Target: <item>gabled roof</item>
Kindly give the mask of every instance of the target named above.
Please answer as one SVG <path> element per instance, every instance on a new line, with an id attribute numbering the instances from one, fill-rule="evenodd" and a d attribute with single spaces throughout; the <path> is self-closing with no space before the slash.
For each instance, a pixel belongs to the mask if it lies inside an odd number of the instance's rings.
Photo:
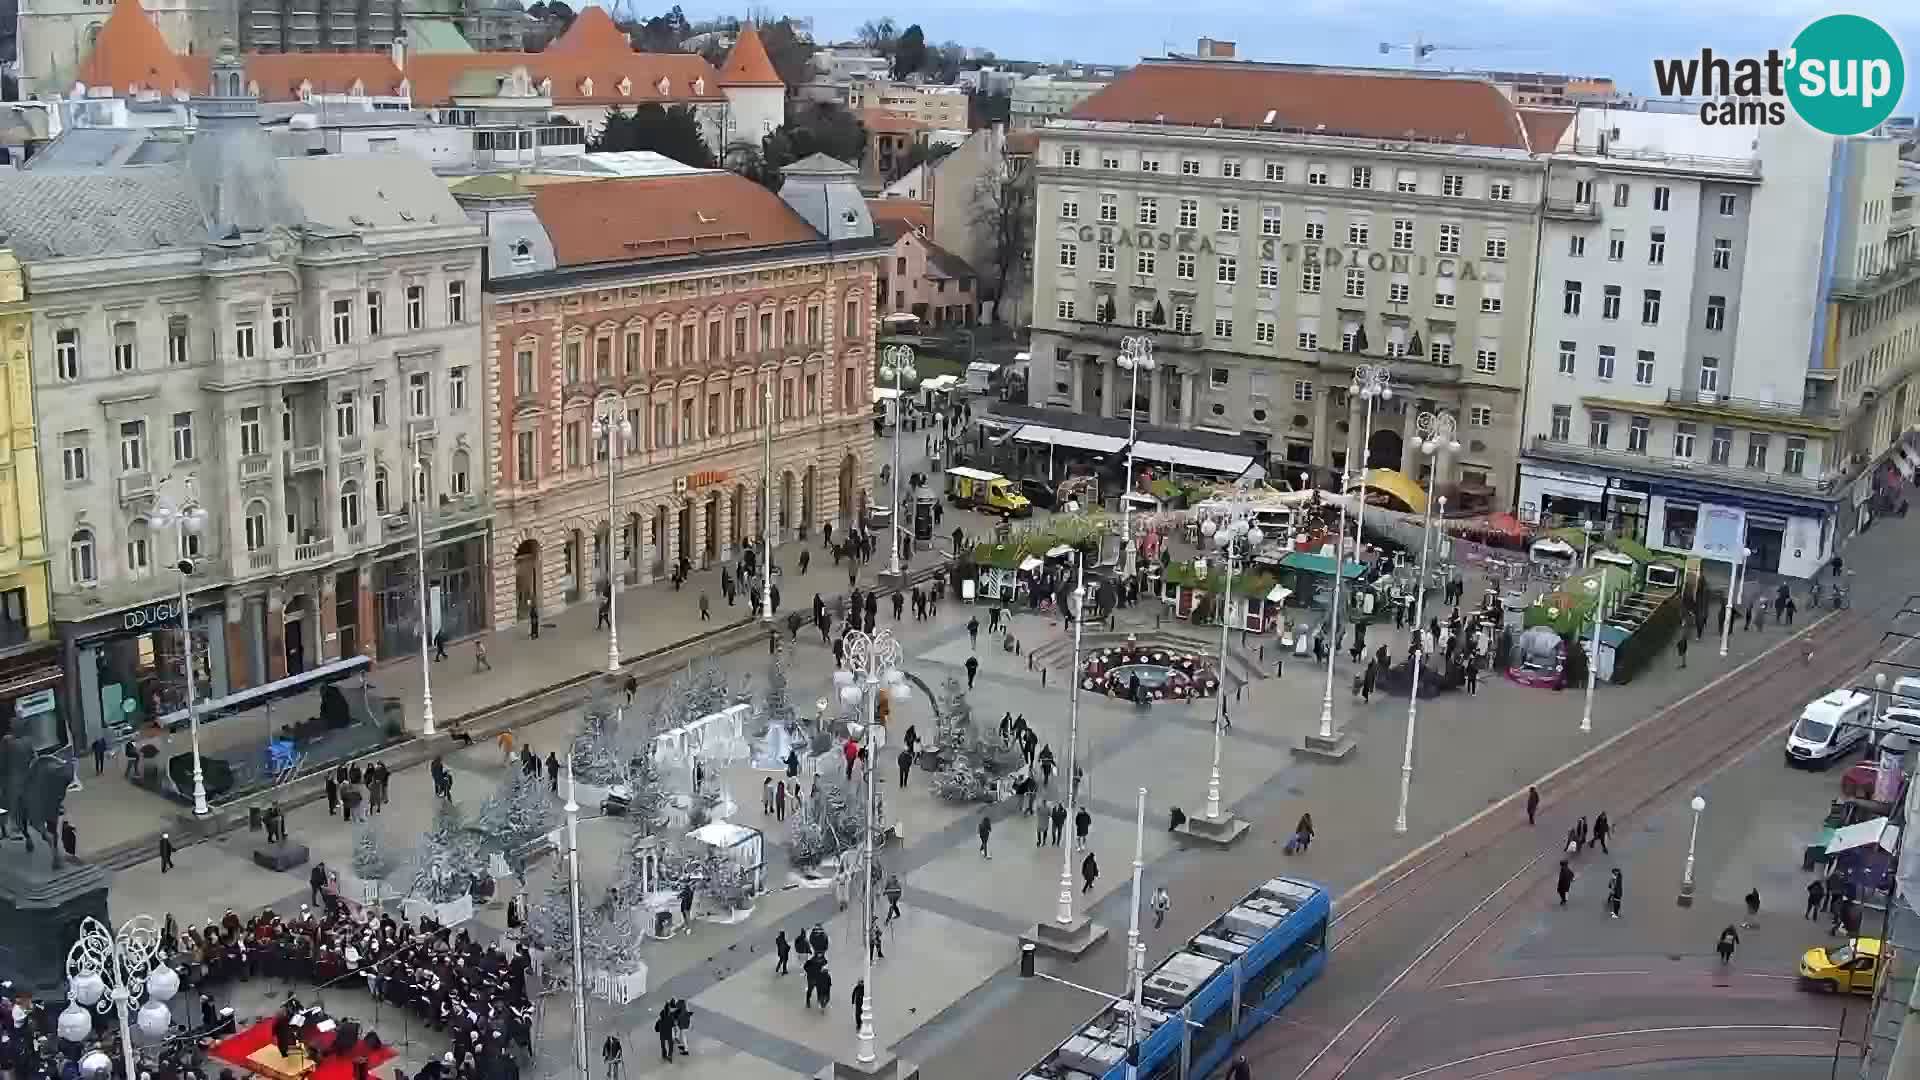
<path id="1" fill-rule="evenodd" d="M 546 46 L 545 52 L 577 52 L 632 51 L 631 43 L 626 33 L 619 29 L 605 9 L 598 6 L 586 5 L 581 8 L 569 27 L 561 36 Z"/>
<path id="2" fill-rule="evenodd" d="M 1219 122 L 1232 129 L 1302 130 L 1330 135 L 1395 140 L 1410 138 L 1450 144 L 1526 149 L 1526 139 L 1515 105 L 1490 83 L 1481 80 L 1380 71 L 1337 70 L 1257 64 L 1147 60 L 1122 74 L 1072 110 L 1071 119 L 1169 124 L 1203 127 Z"/>
<path id="3" fill-rule="evenodd" d="M 1552 153 L 1558 148 L 1560 141 L 1574 120 L 1574 109 L 1521 109 L 1519 116 L 1528 139 L 1529 149 L 1536 154 Z"/>
<path id="4" fill-rule="evenodd" d="M 539 53 L 491 52 L 416 55 L 408 58 L 406 73 L 416 104 L 439 104 L 450 101 L 463 76 L 505 75 L 517 67 L 525 67 L 534 84 L 549 78 L 555 106 L 661 104 L 726 100 L 718 85 L 718 74 L 702 57 L 692 54 L 658 54 L 608 50 L 548 51 Z M 619 86 L 625 80 L 628 91 L 623 94 Z"/>
<path id="5" fill-rule="evenodd" d="M 169 47 L 156 25 L 138 0 L 116 0 L 114 7 L 75 76 L 77 81 L 91 87 L 107 87 L 120 94 L 141 90 L 170 94 L 180 90 L 191 92 L 199 88 Z"/>
<path id="6" fill-rule="evenodd" d="M 534 211 L 552 242 L 558 265 L 566 267 L 812 242 L 821 238 L 785 201 L 759 184 L 727 171 L 710 171 L 684 176 L 626 178 L 540 186 L 534 192 Z"/>
<path id="7" fill-rule="evenodd" d="M 246 78 L 257 87 L 257 96 L 264 102 L 297 101 L 303 84 L 309 85 L 313 93 L 348 94 L 358 85 L 364 94 L 378 96 L 396 96 L 404 76 L 393 64 L 390 54 L 383 52 L 317 53 L 256 53 L 245 57 Z"/>
<path id="8" fill-rule="evenodd" d="M 728 54 L 720 70 L 720 85 L 724 87 L 785 87 L 771 61 L 757 30 L 751 26 L 742 28 L 734 45 Z"/>
<path id="9" fill-rule="evenodd" d="M 927 237 L 921 236 L 918 240 L 926 247 L 928 276 L 935 278 L 946 278 L 958 280 L 976 278 L 977 274 L 965 260 L 937 244 Z"/>
<path id="10" fill-rule="evenodd" d="M 876 231 L 895 239 L 900 235 L 919 229 L 930 234 L 932 229 L 933 208 L 930 203 L 901 198 L 867 199 L 870 215 L 874 222 Z"/>

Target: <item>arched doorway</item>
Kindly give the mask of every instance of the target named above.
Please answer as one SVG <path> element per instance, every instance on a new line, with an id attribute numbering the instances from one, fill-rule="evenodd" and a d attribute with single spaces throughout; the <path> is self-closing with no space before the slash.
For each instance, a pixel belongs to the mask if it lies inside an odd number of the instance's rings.
<path id="1" fill-rule="evenodd" d="M 564 579 L 563 586 L 566 603 L 575 603 L 584 595 L 585 577 L 585 539 L 582 530 L 576 528 L 569 531 L 564 552 Z"/>
<path id="2" fill-rule="evenodd" d="M 791 470 L 782 472 L 777 522 L 778 526 L 777 539 L 784 540 L 790 537 L 792 529 L 796 522 L 796 476 Z"/>
<path id="3" fill-rule="evenodd" d="M 602 523 L 595 531 L 593 545 L 593 579 L 596 587 L 603 587 L 612 581 L 615 570 L 610 542 L 610 524 Z"/>
<path id="4" fill-rule="evenodd" d="M 622 550 L 621 558 L 625 582 L 629 584 L 637 583 L 642 565 L 640 540 L 642 524 L 639 513 L 630 513 L 623 528 Z"/>
<path id="5" fill-rule="evenodd" d="M 515 574 L 516 588 L 515 611 L 516 619 L 524 616 L 540 603 L 540 546 L 537 540 L 530 538 L 520 543 L 515 553 Z"/>
<path id="6" fill-rule="evenodd" d="M 747 495 L 744 486 L 736 484 L 732 494 L 729 517 L 729 545 L 737 550 L 746 541 L 745 528 Z"/>
<path id="7" fill-rule="evenodd" d="M 815 523 L 816 465 L 810 464 L 805 467 L 802 475 L 801 492 L 801 507 L 799 523 L 803 534 Z"/>
<path id="8" fill-rule="evenodd" d="M 668 508 L 662 505 L 655 508 L 650 526 L 649 545 L 651 557 L 650 572 L 656 576 L 665 575 L 668 555 L 666 547 L 668 524 Z"/>
<path id="9" fill-rule="evenodd" d="M 675 560 L 675 570 L 683 560 L 690 564 L 690 554 L 693 550 L 692 536 L 693 520 L 693 507 L 690 501 L 682 504 L 677 513 Z"/>
<path id="10" fill-rule="evenodd" d="M 856 457 L 849 453 L 843 459 L 838 471 L 838 511 L 844 527 L 850 527 L 854 523 L 856 507 L 855 492 L 856 487 L 855 480 L 858 466 Z"/>
<path id="11" fill-rule="evenodd" d="M 1401 470 L 1403 461 L 1403 440 L 1399 431 L 1389 428 L 1381 428 L 1374 432 L 1368 442 L 1365 468 L 1371 469 L 1380 468 Z"/>
<path id="12" fill-rule="evenodd" d="M 712 491 L 705 500 L 703 509 L 704 517 L 703 521 L 705 540 L 703 547 L 704 565 L 710 565 L 718 560 L 721 527 L 720 512 L 720 496 L 718 491 Z"/>

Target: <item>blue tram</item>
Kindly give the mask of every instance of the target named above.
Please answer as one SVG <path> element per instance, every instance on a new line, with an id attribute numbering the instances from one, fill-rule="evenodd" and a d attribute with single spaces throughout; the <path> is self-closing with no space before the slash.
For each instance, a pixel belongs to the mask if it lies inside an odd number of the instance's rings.
<path id="1" fill-rule="evenodd" d="M 1138 1077 L 1142 1080 L 1183 1080 L 1209 1077 L 1229 1060 L 1235 1048 L 1275 1015 L 1324 969 L 1332 901 L 1325 890 L 1311 882 L 1277 877 L 1255 888 L 1146 976 L 1139 1024 Z M 1134 1036 L 1130 1004 L 1114 1003 L 1102 1010 L 1025 1074 L 1024 1080 L 1126 1080 L 1128 1048 Z"/>

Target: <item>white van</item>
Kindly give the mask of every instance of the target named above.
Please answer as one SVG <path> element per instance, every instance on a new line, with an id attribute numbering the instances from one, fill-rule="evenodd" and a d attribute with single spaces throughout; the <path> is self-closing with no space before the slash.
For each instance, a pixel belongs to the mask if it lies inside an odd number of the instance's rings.
<path id="1" fill-rule="evenodd" d="M 1868 694 L 1847 690 L 1835 690 L 1808 704 L 1788 734 L 1785 749 L 1785 761 L 1791 766 L 1826 767 L 1866 741 L 1872 721 L 1872 699 Z"/>
<path id="2" fill-rule="evenodd" d="M 1880 727 L 1883 732 L 1901 735 L 1920 744 L 1920 708 L 1901 703 L 1886 709 L 1880 717 Z"/>
<path id="3" fill-rule="evenodd" d="M 1900 705 L 1920 708 L 1920 677 L 1912 676 L 1903 676 L 1893 681 L 1890 691 Z"/>

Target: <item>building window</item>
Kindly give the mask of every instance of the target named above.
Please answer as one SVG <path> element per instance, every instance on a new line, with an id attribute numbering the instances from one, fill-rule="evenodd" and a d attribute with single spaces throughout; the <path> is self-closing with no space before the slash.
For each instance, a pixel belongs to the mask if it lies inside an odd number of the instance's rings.
<path id="1" fill-rule="evenodd" d="M 1643 290 L 1642 325 L 1657 325 L 1659 321 L 1661 301 L 1661 291 L 1656 289 Z"/>
<path id="2" fill-rule="evenodd" d="M 1213 326 L 1213 336 L 1218 338 L 1229 339 L 1233 336 L 1233 323 L 1232 318 L 1216 317 Z"/>
<path id="3" fill-rule="evenodd" d="M 167 324 L 166 353 L 167 362 L 171 367 L 190 363 L 190 324 L 187 316 L 176 315 L 169 317 Z"/>
<path id="4" fill-rule="evenodd" d="M 1199 160 L 1194 158 L 1182 158 L 1180 171 L 1182 175 L 1197 176 L 1201 174 L 1201 164 Z"/>
<path id="5" fill-rule="evenodd" d="M 1513 201 L 1514 195 L 1514 185 L 1511 180 L 1501 179 L 1496 179 L 1489 182 L 1488 193 L 1488 198 L 1493 201 Z"/>
<path id="6" fill-rule="evenodd" d="M 1481 345 L 1476 352 L 1476 371 L 1481 374 L 1496 374 L 1498 370 L 1498 354 L 1497 349 L 1489 345 Z"/>
<path id="7" fill-rule="evenodd" d="M 1671 192 L 1669 187 L 1663 185 L 1654 187 L 1652 196 L 1653 210 L 1660 212 L 1665 212 L 1669 210 Z"/>
<path id="8" fill-rule="evenodd" d="M 521 484 L 528 485 L 537 482 L 537 432 L 530 430 L 517 431 L 515 437 L 515 449 L 516 477 Z"/>
<path id="9" fill-rule="evenodd" d="M 1056 304 L 1056 314 L 1058 319 L 1065 321 L 1072 321 L 1075 317 L 1075 301 L 1070 298 L 1058 300 Z"/>
<path id="10" fill-rule="evenodd" d="M 1308 167 L 1307 186 L 1318 186 L 1322 187 L 1329 186 L 1330 176 L 1327 166 L 1320 164 L 1310 164 Z"/>
<path id="11" fill-rule="evenodd" d="M 1193 199 L 1180 199 L 1178 206 L 1178 227 L 1184 229 L 1196 229 L 1198 225 L 1198 201 Z"/>
<path id="12" fill-rule="evenodd" d="M 1403 281 L 1390 281 L 1388 301 L 1396 305 L 1408 303 L 1410 299 L 1410 283 Z"/>
<path id="13" fill-rule="evenodd" d="M 1691 460 L 1694 454 L 1697 432 L 1697 426 L 1692 423 L 1684 422 L 1677 424 L 1674 438 L 1673 453 L 1675 458 L 1685 460 Z"/>
<path id="14" fill-rule="evenodd" d="M 1442 366 L 1450 366 L 1453 362 L 1453 343 L 1443 339 L 1434 341 L 1429 347 L 1429 357 L 1434 364 Z"/>
<path id="15" fill-rule="evenodd" d="M 1602 345 L 1597 347 L 1597 362 L 1596 375 L 1599 380 L 1611 381 L 1615 377 L 1616 349 L 1611 345 Z"/>
<path id="16" fill-rule="evenodd" d="M 425 287 L 418 283 L 409 283 L 404 289 L 406 327 L 411 331 L 422 329 L 425 322 Z"/>
<path id="17" fill-rule="evenodd" d="M 97 581 L 97 566 L 93 532 L 87 529 L 80 529 L 72 534 L 69 544 L 69 572 L 72 583 L 90 585 Z"/>
<path id="18" fill-rule="evenodd" d="M 61 381 L 74 381 L 80 377 L 80 343 L 79 330 L 75 328 L 62 328 L 55 331 L 55 357 L 57 378 Z"/>
<path id="19" fill-rule="evenodd" d="M 1173 324 L 1174 332 L 1178 334 L 1193 334 L 1193 313 L 1190 307 L 1183 305 L 1177 305 L 1173 312 Z"/>
<path id="20" fill-rule="evenodd" d="M 1137 221 L 1140 226 L 1157 226 L 1158 218 L 1158 199 L 1151 197 L 1142 197 L 1139 201 L 1137 207 Z"/>
<path id="21" fill-rule="evenodd" d="M 1489 283 L 1484 286 L 1480 309 L 1482 313 L 1495 314 L 1502 312 L 1503 298 L 1498 294 L 1492 291 L 1496 283 Z"/>
<path id="22" fill-rule="evenodd" d="M 1473 427 L 1490 427 L 1492 423 L 1492 409 L 1487 406 L 1473 406 L 1470 410 L 1470 422 Z"/>
<path id="23" fill-rule="evenodd" d="M 858 338 L 860 334 L 859 302 L 855 299 L 850 299 L 846 302 L 845 319 L 842 330 L 843 336 L 849 338 Z M 739 350 L 744 352 L 746 348 L 743 337 Z"/>
<path id="24" fill-rule="evenodd" d="M 1237 257 L 1229 255 L 1218 255 L 1216 269 L 1216 280 L 1218 284 L 1230 285 L 1237 282 Z"/>
<path id="25" fill-rule="evenodd" d="M 1098 221 L 1105 223 L 1117 223 L 1119 219 L 1117 195 L 1108 193 L 1099 195 L 1098 214 Z"/>
<path id="26" fill-rule="evenodd" d="M 1594 448 L 1605 449 L 1609 446 L 1611 416 L 1609 412 L 1602 410 L 1595 410 L 1590 413 L 1589 438 L 1589 445 Z"/>
<path id="27" fill-rule="evenodd" d="M 1349 246 L 1368 246 L 1370 233 L 1370 224 L 1365 218 L 1350 219 L 1349 226 Z"/>
<path id="28" fill-rule="evenodd" d="M 1261 235 L 1275 237 L 1283 235 L 1283 211 L 1280 206 L 1262 206 L 1261 213 Z"/>
<path id="29" fill-rule="evenodd" d="M 1724 296 L 1713 295 L 1708 297 L 1705 315 L 1705 328 L 1709 331 L 1724 331 L 1726 315 L 1726 300 Z"/>
<path id="30" fill-rule="evenodd" d="M 1264 166 L 1264 176 L 1266 181 L 1278 183 L 1286 181 L 1286 165 L 1281 162 L 1267 161 Z"/>
<path id="31" fill-rule="evenodd" d="M 1733 434 L 1732 428 L 1716 427 L 1712 430 L 1710 442 L 1710 464 L 1724 466 L 1729 463 Z"/>
<path id="32" fill-rule="evenodd" d="M 1655 353 L 1650 350 L 1637 350 L 1636 356 L 1634 381 L 1636 385 L 1645 386 L 1651 386 L 1654 380 L 1655 362 Z"/>
<path id="33" fill-rule="evenodd" d="M 1069 198 L 1063 198 L 1060 207 L 1060 216 L 1066 220 L 1077 220 L 1079 216 L 1079 205 L 1077 199 Z M 905 273 L 905 258 L 901 257 L 896 260 L 898 273 Z"/>
<path id="34" fill-rule="evenodd" d="M 1346 270 L 1345 281 L 1345 297 L 1355 299 L 1364 299 L 1367 291 L 1367 283 L 1366 272 L 1363 268 L 1351 267 Z"/>
<path id="35" fill-rule="evenodd" d="M 1353 166 L 1351 172 L 1351 187 L 1358 189 L 1371 189 L 1373 185 L 1373 169 L 1368 166 Z"/>
<path id="36" fill-rule="evenodd" d="M 348 438 L 357 434 L 357 409 L 355 395 L 349 391 L 340 393 L 335 401 L 334 412 L 336 423 L 336 438 Z"/>
<path id="37" fill-rule="evenodd" d="M 1737 196 L 1730 193 L 1719 195 L 1718 202 L 1719 214 L 1724 217 L 1730 217 L 1735 216 L 1737 207 Z"/>
<path id="38" fill-rule="evenodd" d="M 1557 363 L 1558 374 L 1570 376 L 1575 374 L 1577 347 L 1575 341 L 1563 340 L 1558 344 Z"/>
<path id="39" fill-rule="evenodd" d="M 1555 442 L 1567 442 L 1570 438 L 1571 414 L 1571 407 L 1566 405 L 1554 405 L 1552 409 L 1548 439 Z"/>
<path id="40" fill-rule="evenodd" d="M 1630 203 L 1630 185 L 1623 182 L 1615 182 L 1613 189 L 1613 206 L 1618 207 L 1627 207 Z"/>
<path id="41" fill-rule="evenodd" d="M 1120 158 L 1118 154 L 1114 153 L 1107 153 L 1103 152 L 1100 157 L 1100 164 L 1101 168 L 1109 170 L 1118 170 L 1120 167 Z"/>
<path id="42" fill-rule="evenodd" d="M 113 369 L 115 373 L 128 373 L 137 369 L 137 326 L 130 322 L 114 323 L 112 330 L 112 351 Z"/>
<path id="43" fill-rule="evenodd" d="M 1156 271 L 1156 255 L 1154 251 L 1142 249 L 1137 252 L 1136 265 L 1136 272 L 1143 276 L 1152 276 Z"/>
<path id="44" fill-rule="evenodd" d="M 248 505 L 244 518 L 244 539 L 248 552 L 258 552 L 264 550 L 268 544 L 266 505 L 257 501 Z"/>
<path id="45" fill-rule="evenodd" d="M 1646 454 L 1648 440 L 1650 433 L 1650 418 L 1643 416 L 1633 416 L 1630 421 L 1627 446 L 1628 453 Z"/>
<path id="46" fill-rule="evenodd" d="M 1059 245 L 1058 258 L 1058 263 L 1061 268 L 1070 269 L 1077 267 L 1077 244 L 1073 242 L 1063 242 Z"/>
<path id="47" fill-rule="evenodd" d="M 361 499 L 358 483 L 350 479 L 342 482 L 339 491 L 338 502 L 340 525 L 347 529 L 357 528 L 361 523 Z"/>
<path id="48" fill-rule="evenodd" d="M 1488 260 L 1504 260 L 1507 256 L 1508 241 L 1504 235 L 1489 235 L 1485 240 L 1485 255 Z"/>
<path id="49" fill-rule="evenodd" d="M 1584 257 L 1586 242 L 1586 236 L 1576 234 L 1569 237 L 1569 256 L 1575 258 Z"/>
<path id="50" fill-rule="evenodd" d="M 460 324 L 465 322 L 465 282 L 461 280 L 453 280 L 448 282 L 446 289 L 447 317 L 449 324 Z"/>
<path id="51" fill-rule="evenodd" d="M 1060 159 L 1061 165 L 1067 167 L 1080 167 L 1082 163 L 1082 153 L 1079 147 L 1065 147 L 1061 149 Z"/>
<path id="52" fill-rule="evenodd" d="M 242 456 L 258 456 L 263 452 L 262 443 L 261 408 L 257 406 L 250 406 L 240 409 L 239 433 L 240 451 Z"/>
<path id="53" fill-rule="evenodd" d="M 1443 175 L 1442 194 L 1447 197 L 1463 197 L 1465 193 L 1465 178 L 1464 174 L 1447 173 Z"/>
<path id="54" fill-rule="evenodd" d="M 1433 301 L 1435 308 L 1450 309 L 1455 308 L 1455 293 L 1451 291 L 1453 287 L 1453 279 L 1445 279 L 1445 292 L 1437 287 Z"/>
<path id="55" fill-rule="evenodd" d="M 1610 230 L 1608 244 L 1608 260 L 1614 262 L 1624 261 L 1626 246 L 1625 230 Z"/>
<path id="56" fill-rule="evenodd" d="M 1219 232 L 1236 233 L 1240 226 L 1240 215 L 1238 203 L 1233 202 L 1225 202 L 1220 205 Z"/>
<path id="57" fill-rule="evenodd" d="M 337 298 L 332 301 L 331 334 L 331 341 L 334 346 L 342 346 L 352 343 L 352 302 L 350 298 Z M 377 310 L 370 305 L 370 311 Z"/>
<path id="58" fill-rule="evenodd" d="M 425 419 L 431 415 L 431 403 L 430 378 L 428 372 L 414 372 L 409 374 L 408 381 L 410 417 L 414 419 Z"/>
<path id="59" fill-rule="evenodd" d="M 1769 445 L 1769 435 L 1757 433 L 1750 433 L 1747 451 L 1746 467 L 1751 470 L 1766 471 Z"/>
<path id="60" fill-rule="evenodd" d="M 1139 159 L 1139 171 L 1157 173 L 1162 171 L 1162 164 L 1158 157 L 1150 154 L 1142 153 Z"/>
<path id="61" fill-rule="evenodd" d="M 1098 273 L 1111 273 L 1115 271 L 1117 264 L 1117 250 L 1115 244 L 1097 244 L 1097 259 L 1096 268 Z"/>
<path id="62" fill-rule="evenodd" d="M 1316 351 L 1318 347 L 1318 336 L 1317 331 L 1309 329 L 1299 329 L 1296 338 L 1297 347 L 1302 351 Z"/>
<path id="63" fill-rule="evenodd" d="M 257 342 L 255 325 L 250 321 L 242 321 L 234 325 L 234 352 L 237 360 L 249 361 L 255 358 L 257 353 Z"/>
<path id="64" fill-rule="evenodd" d="M 583 465 L 584 427 L 580 420 L 566 422 L 563 432 L 564 460 L 567 468 L 579 468 Z"/>
<path id="65" fill-rule="evenodd" d="M 1713 242 L 1712 255 L 1712 268 L 1718 270 L 1729 270 L 1731 265 L 1732 251 L 1732 240 L 1727 238 L 1715 238 Z"/>
<path id="66" fill-rule="evenodd" d="M 1461 244 L 1462 226 L 1455 223 L 1443 223 L 1438 226 L 1436 248 L 1437 253 L 1441 255 L 1459 255 Z"/>
<path id="67" fill-rule="evenodd" d="M 469 378 L 469 368 L 463 364 L 449 369 L 449 412 L 464 412 L 467 407 Z"/>
<path id="68" fill-rule="evenodd" d="M 1392 238 L 1391 242 L 1393 250 L 1402 251 L 1413 251 L 1415 238 L 1414 223 L 1412 219 L 1404 218 L 1395 218 L 1392 223 Z"/>
<path id="69" fill-rule="evenodd" d="M 1622 303 L 1622 287 L 1617 285 L 1605 285 L 1603 289 L 1603 298 L 1601 315 L 1602 320 L 1619 320 Z"/>
<path id="70" fill-rule="evenodd" d="M 1577 281 L 1565 281 L 1563 285 L 1563 314 L 1571 316 L 1577 316 L 1581 313 L 1582 291 L 1582 283 Z"/>
<path id="71" fill-rule="evenodd" d="M 119 426 L 120 440 L 120 461 L 122 472 L 139 473 L 146 469 L 146 453 L 145 446 L 146 424 L 144 420 L 122 422 Z"/>
<path id="72" fill-rule="evenodd" d="M 1786 438 L 1783 462 L 1783 474 L 1796 476 L 1804 473 L 1807 442 L 1804 437 L 1790 436 Z"/>
<path id="73" fill-rule="evenodd" d="M 1194 280 L 1196 274 L 1197 260 L 1195 254 L 1176 254 L 1176 277 L 1181 280 Z"/>
<path id="74" fill-rule="evenodd" d="M 1256 343 L 1270 345 L 1276 342 L 1276 326 L 1271 320 L 1261 319 L 1256 321 Z"/>
<path id="75" fill-rule="evenodd" d="M 1319 294 L 1321 287 L 1321 269 L 1319 263 L 1303 263 L 1300 280 L 1300 292 L 1307 294 Z"/>
<path id="76" fill-rule="evenodd" d="M 1243 166 L 1241 160 L 1236 158 L 1223 158 L 1220 165 L 1220 174 L 1222 178 L 1237 179 L 1243 178 Z"/>
<path id="77" fill-rule="evenodd" d="M 1655 228 L 1650 230 L 1648 263 L 1655 266 L 1663 265 L 1666 245 L 1666 234 L 1664 228 Z"/>

